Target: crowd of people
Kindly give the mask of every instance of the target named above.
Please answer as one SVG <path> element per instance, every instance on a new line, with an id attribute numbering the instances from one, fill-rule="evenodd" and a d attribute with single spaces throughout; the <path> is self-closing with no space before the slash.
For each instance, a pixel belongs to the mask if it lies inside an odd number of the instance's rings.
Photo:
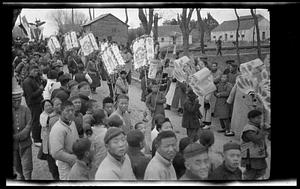
<path id="1" fill-rule="evenodd" d="M 240 144 L 231 141 L 223 145 L 223 153 L 218 153 L 211 149 L 214 143 L 214 132 L 210 130 L 212 115 L 220 120 L 221 128 L 218 132 L 224 132 L 225 136 L 230 137 L 235 136 L 230 127 L 230 119 L 232 112 L 232 105 L 225 103 L 238 75 L 238 66 L 232 61 L 227 62 L 229 67 L 223 72 L 219 71 L 217 62 L 211 64 L 205 59 L 192 59 L 197 70 L 207 67 L 211 70 L 217 90 L 212 95 L 206 96 L 200 101 L 187 83 L 178 81 L 171 76 L 172 62 L 179 57 L 179 53 L 174 52 L 171 58 L 162 53 L 157 58 L 162 61 L 155 79 L 148 79 L 148 68 L 139 69 L 142 89 L 141 101 L 145 102 L 152 120 L 148 121 L 146 112 L 143 119 L 134 125 L 128 107 L 131 99 L 128 94 L 133 64 L 132 52 L 129 47 L 119 46 L 126 66 L 117 73 L 112 75 L 108 74 L 101 59 L 96 51 L 88 56 L 83 56 L 78 48 L 68 52 L 63 50 L 51 54 L 45 45 L 45 41 L 37 42 L 23 42 L 19 39 L 13 43 L 13 61 L 12 65 L 13 91 L 12 97 L 13 105 L 14 170 L 18 180 L 30 180 L 33 169 L 32 145 L 39 147 L 38 158 L 47 162 L 53 180 L 183 180 L 255 180 L 263 177 L 267 168 L 266 159 L 267 155 L 265 138 L 268 133 L 261 124 L 262 114 L 261 110 L 252 110 L 247 114 L 249 121 L 242 131 Z M 187 136 L 179 140 L 174 131 L 173 125 L 164 112 L 175 109 L 182 118 L 182 127 L 186 129 Z M 101 86 L 101 80 L 106 81 L 110 91 L 110 95 L 102 100 L 102 108 L 99 104 L 100 99 L 93 99 L 92 93 L 96 93 L 96 88 Z M 22 96 L 25 100 L 26 106 L 21 104 Z M 243 173 L 241 167 L 246 168 Z M 65 72 L 64 65 L 68 68 Z"/>

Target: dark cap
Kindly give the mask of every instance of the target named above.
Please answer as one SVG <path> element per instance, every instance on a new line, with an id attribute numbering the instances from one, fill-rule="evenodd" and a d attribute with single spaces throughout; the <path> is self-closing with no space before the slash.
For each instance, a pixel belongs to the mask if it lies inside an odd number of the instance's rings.
<path id="1" fill-rule="evenodd" d="M 209 147 L 213 145 L 214 143 L 214 135 L 212 131 L 208 130 L 203 130 L 200 134 L 199 138 L 200 138 L 199 140 L 200 144 L 205 145 L 203 146 Z"/>
<path id="2" fill-rule="evenodd" d="M 200 154 L 207 152 L 208 152 L 208 151 L 207 147 L 206 147 L 201 144 L 197 143 L 193 143 L 191 144 L 190 144 L 185 148 L 183 152 L 184 158 L 188 158 L 193 157 Z"/>
<path id="3" fill-rule="evenodd" d="M 120 134 L 124 134 L 125 136 L 125 132 L 120 128 L 114 127 L 112 127 L 108 129 L 105 135 L 104 140 L 105 144 L 108 144 L 109 141 L 115 137 L 119 136 Z"/>
<path id="4" fill-rule="evenodd" d="M 119 127 L 123 125 L 123 121 L 121 119 L 118 115 L 112 115 L 112 116 L 108 118 L 108 126 L 113 127 Z"/>
<path id="5" fill-rule="evenodd" d="M 223 152 L 225 152 L 229 150 L 234 149 L 241 150 L 240 144 L 239 144 L 235 142 L 230 141 L 230 142 L 227 143 L 223 145 Z"/>
<path id="6" fill-rule="evenodd" d="M 140 141 L 141 143 L 144 139 L 144 136 L 142 132 L 141 131 L 136 129 L 137 130 L 131 130 L 127 135 L 127 141 L 129 146 L 134 147 L 139 147 L 140 145 Z"/>
<path id="7" fill-rule="evenodd" d="M 85 152 L 90 150 L 91 145 L 91 141 L 87 138 L 80 138 L 76 140 L 73 144 L 72 148 L 73 154 L 77 155 L 76 156 L 79 160 L 83 158 Z"/>

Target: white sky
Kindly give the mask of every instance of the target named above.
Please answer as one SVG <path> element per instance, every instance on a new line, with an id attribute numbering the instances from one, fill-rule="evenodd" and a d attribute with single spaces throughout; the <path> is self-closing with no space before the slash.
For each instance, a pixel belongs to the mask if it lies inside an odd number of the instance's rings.
<path id="1" fill-rule="evenodd" d="M 40 19 L 42 21 L 46 21 L 46 24 L 44 24 L 44 36 L 48 36 L 54 34 L 57 30 L 56 24 L 50 20 L 49 16 L 51 11 L 56 9 L 22 9 L 21 16 L 26 16 L 28 22 L 33 22 L 37 19 Z M 208 12 L 221 24 L 224 21 L 237 19 L 234 12 L 234 9 L 220 9 L 222 8 L 215 9 L 209 8 L 211 9 L 201 9 L 200 13 L 203 18 L 206 17 Z M 183 9 L 177 8 L 178 9 L 168 8 L 157 8 L 156 10 L 163 18 L 159 20 L 158 25 L 162 25 L 162 23 L 165 19 L 170 20 L 173 18 L 177 19 L 177 13 L 181 13 Z M 96 17 L 102 14 L 110 13 L 119 18 L 120 20 L 125 21 L 125 8 L 95 8 L 95 17 Z M 135 28 L 139 27 L 140 23 L 138 16 L 138 8 L 128 8 L 128 22 L 129 28 Z M 266 9 L 256 9 L 258 15 L 260 14 L 269 20 L 269 11 Z M 237 9 L 239 16 L 251 15 L 250 9 Z M 89 13 L 88 8 L 84 8 L 80 9 L 75 9 L 83 12 L 89 19 Z M 192 16 L 192 19 L 198 20 L 195 9 Z M 19 24 L 19 19 L 17 19 L 16 24 Z M 72 9 L 66 9 L 70 11 Z"/>

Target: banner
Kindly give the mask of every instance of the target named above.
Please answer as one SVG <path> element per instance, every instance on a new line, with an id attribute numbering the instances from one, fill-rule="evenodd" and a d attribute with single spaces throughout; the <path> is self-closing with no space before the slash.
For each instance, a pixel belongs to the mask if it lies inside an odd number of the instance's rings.
<path id="1" fill-rule="evenodd" d="M 213 82 L 213 77 L 210 70 L 206 67 L 195 73 L 189 77 L 189 84 L 194 92 L 196 94 L 199 96 L 205 96 L 215 91 L 216 89 L 216 87 Z"/>
<path id="2" fill-rule="evenodd" d="M 115 73 L 117 68 L 120 66 L 124 66 L 125 64 L 125 63 L 120 53 L 119 49 L 117 45 L 113 44 L 114 45 L 108 45 L 100 54 L 104 63 L 108 73 L 111 74 Z"/>
<path id="3" fill-rule="evenodd" d="M 69 34 L 71 35 L 70 39 L 71 37 L 71 41 L 73 48 L 78 48 L 79 46 L 79 45 L 76 33 L 77 32 L 73 31 Z"/>
<path id="4" fill-rule="evenodd" d="M 196 72 L 196 71 L 192 64 L 191 65 L 191 60 L 186 56 L 184 56 L 174 61 L 174 69 L 173 74 L 175 78 L 181 82 L 184 81 L 188 82 L 188 80 L 189 76 L 190 76 Z"/>
<path id="5" fill-rule="evenodd" d="M 92 46 L 94 49 L 95 50 L 99 50 L 98 45 L 94 36 L 92 33 L 89 33 L 88 36 L 90 39 Z"/>
<path id="6" fill-rule="evenodd" d="M 77 38 L 76 32 L 72 31 L 73 32 L 67 33 L 65 34 L 64 38 L 66 46 L 67 51 L 72 50 L 70 49 L 75 48 L 79 47 L 78 41 Z"/>
<path id="7" fill-rule="evenodd" d="M 112 44 L 114 45 L 111 45 L 111 49 L 113 53 L 114 54 L 116 59 L 118 63 L 118 65 L 122 66 L 126 65 L 125 64 L 123 57 L 122 57 L 119 49 L 117 45 L 116 44 Z"/>
<path id="8" fill-rule="evenodd" d="M 153 79 L 157 78 L 156 77 L 156 76 L 158 69 L 160 61 L 158 60 L 151 60 L 150 63 L 148 75 L 148 78 Z"/>
<path id="9" fill-rule="evenodd" d="M 29 39 L 30 41 L 32 39 L 30 26 L 29 25 L 27 20 L 25 16 L 24 15 L 21 19 L 21 23 L 24 28 L 26 31 L 26 33 L 25 33 Z"/>
<path id="10" fill-rule="evenodd" d="M 88 35 L 84 36 L 81 40 L 80 38 L 79 42 L 81 46 L 82 51 L 84 55 L 85 56 L 86 56 L 93 52 L 94 50 L 92 43 Z"/>
<path id="11" fill-rule="evenodd" d="M 66 46 L 66 50 L 68 51 L 72 49 L 73 48 L 71 39 L 70 35 L 66 34 L 64 37 L 65 44 Z"/>
<path id="12" fill-rule="evenodd" d="M 137 69 L 148 64 L 150 64 L 150 60 L 154 59 L 154 45 L 153 38 L 150 36 L 144 35 L 134 40 L 132 45 L 133 49 L 134 64 L 134 68 Z"/>
<path id="13" fill-rule="evenodd" d="M 56 37 L 57 36 L 51 36 L 48 41 L 48 44 L 47 45 L 50 50 L 51 54 L 53 55 L 56 51 L 60 50 L 61 47 Z"/>

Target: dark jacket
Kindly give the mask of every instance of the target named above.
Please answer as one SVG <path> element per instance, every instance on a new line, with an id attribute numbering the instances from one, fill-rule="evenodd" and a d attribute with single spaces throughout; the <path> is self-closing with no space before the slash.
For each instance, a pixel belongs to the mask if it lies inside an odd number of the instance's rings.
<path id="1" fill-rule="evenodd" d="M 84 81 L 88 82 L 86 78 L 85 79 L 85 74 L 82 72 L 77 72 L 74 76 L 75 78 L 73 79 L 79 83 L 83 81 Z"/>
<path id="2" fill-rule="evenodd" d="M 184 158 L 181 152 L 177 152 L 177 153 L 172 163 L 174 167 L 176 173 L 177 179 L 181 178 L 182 176 L 183 175 L 184 175 L 186 169 L 184 163 Z"/>
<path id="3" fill-rule="evenodd" d="M 133 172 L 138 180 L 143 180 L 144 178 L 145 171 L 147 167 L 147 166 L 151 159 L 147 157 L 141 152 L 139 148 L 129 146 L 128 151 L 127 153 L 130 159 Z"/>
<path id="4" fill-rule="evenodd" d="M 201 105 L 200 106 L 199 102 L 197 103 L 196 103 L 195 99 L 188 98 L 185 102 L 183 106 L 183 110 L 182 127 L 185 128 L 200 128 L 200 123 L 199 119 L 203 118 L 202 117 L 202 116 L 199 109 Z"/>
<path id="5" fill-rule="evenodd" d="M 24 80 L 23 85 L 24 94 L 27 106 L 38 104 L 39 104 L 42 102 L 43 98 L 42 94 L 44 89 L 39 88 L 40 84 L 34 77 L 30 76 L 29 76 Z"/>
<path id="6" fill-rule="evenodd" d="M 229 170 L 225 165 L 224 161 L 223 164 L 216 168 L 209 177 L 210 180 L 242 180 L 242 171 L 238 168 L 234 171 Z"/>
<path id="7" fill-rule="evenodd" d="M 81 106 L 80 113 L 83 115 L 85 115 L 88 108 L 87 106 L 87 102 L 90 100 L 89 97 L 86 96 L 81 94 L 78 94 L 81 100 Z"/>

